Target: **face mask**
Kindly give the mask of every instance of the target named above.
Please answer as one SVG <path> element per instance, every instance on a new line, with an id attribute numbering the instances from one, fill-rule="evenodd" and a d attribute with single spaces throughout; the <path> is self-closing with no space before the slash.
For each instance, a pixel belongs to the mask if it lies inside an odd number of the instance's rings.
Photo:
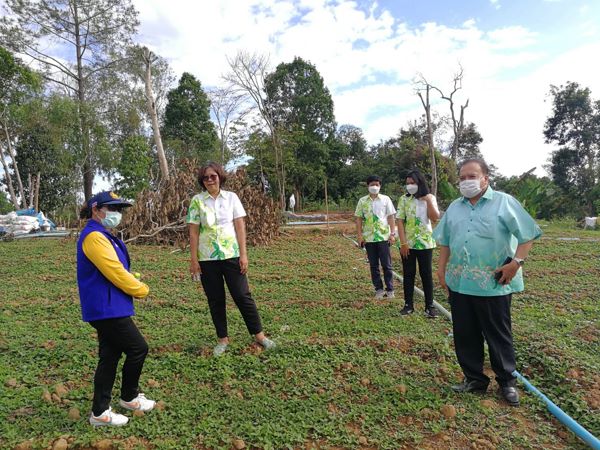
<path id="1" fill-rule="evenodd" d="M 373 186 L 369 186 L 368 189 L 369 193 L 374 194 L 372 195 L 376 195 L 378 194 L 380 190 L 380 186 L 372 185 Z"/>
<path id="2" fill-rule="evenodd" d="M 412 195 L 416 194 L 418 190 L 418 185 L 414 184 L 407 184 L 406 187 L 407 192 Z"/>
<path id="3" fill-rule="evenodd" d="M 105 218 L 101 219 L 101 224 L 107 228 L 113 228 L 117 227 L 120 223 L 122 218 L 122 214 L 120 212 L 114 211 L 106 211 L 106 214 Z"/>
<path id="4" fill-rule="evenodd" d="M 459 188 L 461 195 L 469 199 L 474 197 L 478 195 L 482 190 L 481 186 L 481 182 L 480 178 L 475 180 L 464 180 L 459 183 Z"/>

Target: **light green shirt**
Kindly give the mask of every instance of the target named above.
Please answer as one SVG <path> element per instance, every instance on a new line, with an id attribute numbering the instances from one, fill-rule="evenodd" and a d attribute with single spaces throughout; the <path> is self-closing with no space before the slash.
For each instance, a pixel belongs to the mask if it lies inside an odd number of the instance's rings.
<path id="1" fill-rule="evenodd" d="M 399 200 L 397 210 L 396 218 L 403 221 L 406 238 L 409 248 L 418 250 L 435 248 L 436 245 L 432 235 L 432 226 L 428 214 L 426 201 L 417 199 L 413 196 L 404 195 Z M 433 197 L 433 205 L 437 210 L 437 203 L 435 197 Z"/>
<path id="2" fill-rule="evenodd" d="M 539 238 L 542 232 L 533 219 L 515 198 L 507 194 L 493 191 L 490 186 L 474 206 L 464 196 L 451 203 L 432 235 L 439 245 L 450 247 L 450 255 L 446 270 L 445 280 L 449 289 L 462 294 L 478 296 L 497 296 L 523 291 L 524 285 L 521 268 L 509 284 L 501 286 L 494 278 L 495 270 L 500 267 L 507 257 L 514 257 L 517 245 Z"/>
<path id="3" fill-rule="evenodd" d="M 387 217 L 395 215 L 396 211 L 391 200 L 388 196 L 379 193 L 374 200 L 368 195 L 360 198 L 355 211 L 355 216 L 362 218 L 362 235 L 365 242 L 378 242 L 387 241 L 390 236 L 390 228 Z"/>
<path id="4" fill-rule="evenodd" d="M 198 261 L 221 260 L 239 257 L 239 248 L 233 220 L 247 215 L 237 195 L 232 192 L 221 190 L 215 200 L 207 191 L 192 197 L 185 222 L 199 225 Z"/>

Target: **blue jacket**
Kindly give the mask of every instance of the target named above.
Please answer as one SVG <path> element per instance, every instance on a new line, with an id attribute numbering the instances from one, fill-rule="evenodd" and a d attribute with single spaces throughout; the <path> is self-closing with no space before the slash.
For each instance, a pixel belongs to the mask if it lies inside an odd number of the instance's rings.
<path id="1" fill-rule="evenodd" d="M 125 293 L 110 282 L 87 257 L 82 248 L 83 240 L 92 232 L 101 232 L 113 245 L 119 260 L 128 271 L 130 266 L 130 259 L 125 244 L 106 230 L 101 224 L 93 220 L 89 220 L 80 235 L 77 245 L 77 279 L 83 320 L 87 322 L 113 318 L 128 317 L 135 314 L 132 296 Z"/>

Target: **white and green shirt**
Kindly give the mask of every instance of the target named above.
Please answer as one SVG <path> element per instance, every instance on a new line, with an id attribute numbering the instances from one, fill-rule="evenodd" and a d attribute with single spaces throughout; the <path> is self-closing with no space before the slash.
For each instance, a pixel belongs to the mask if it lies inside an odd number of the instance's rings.
<path id="1" fill-rule="evenodd" d="M 239 257 L 239 246 L 233 222 L 236 218 L 245 217 L 246 213 L 237 195 L 229 191 L 220 190 L 216 199 L 205 191 L 192 197 L 185 222 L 199 225 L 198 259 L 202 261 L 215 260 L 221 260 Z"/>
<path id="2" fill-rule="evenodd" d="M 420 200 L 411 195 L 409 196 L 404 195 L 399 199 L 396 218 L 403 221 L 405 234 L 409 248 L 418 250 L 435 248 L 436 244 L 432 234 L 432 225 L 428 216 L 427 203 L 425 200 Z M 437 202 L 434 196 L 432 200 L 435 209 L 437 210 Z"/>
<path id="3" fill-rule="evenodd" d="M 389 197 L 379 193 L 376 198 L 372 199 L 370 194 L 359 199 L 354 216 L 362 218 L 362 234 L 365 242 L 378 242 L 387 241 L 390 236 L 390 227 L 388 221 L 388 217 L 396 213 L 393 203 Z"/>

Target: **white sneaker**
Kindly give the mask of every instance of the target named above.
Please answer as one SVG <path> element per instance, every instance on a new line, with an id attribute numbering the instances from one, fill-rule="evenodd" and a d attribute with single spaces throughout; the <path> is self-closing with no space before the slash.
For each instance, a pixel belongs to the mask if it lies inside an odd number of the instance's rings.
<path id="1" fill-rule="evenodd" d="M 391 291 L 386 291 L 385 295 L 387 299 L 388 298 L 395 298 L 395 293 L 392 289 Z"/>
<path id="2" fill-rule="evenodd" d="M 119 405 L 125 409 L 135 411 L 135 410 L 144 411 L 149 411 L 153 409 L 156 403 L 154 400 L 147 399 L 143 393 L 139 393 L 137 397 L 128 402 L 121 399 L 119 401 Z"/>
<path id="3" fill-rule="evenodd" d="M 125 415 L 114 413 L 110 407 L 99 416 L 96 416 L 92 413 L 89 418 L 89 422 L 92 426 L 96 427 L 103 426 L 122 426 L 128 423 L 129 419 Z"/>
<path id="4" fill-rule="evenodd" d="M 382 289 L 375 291 L 375 299 L 379 300 L 383 299 L 385 295 L 385 291 Z"/>

